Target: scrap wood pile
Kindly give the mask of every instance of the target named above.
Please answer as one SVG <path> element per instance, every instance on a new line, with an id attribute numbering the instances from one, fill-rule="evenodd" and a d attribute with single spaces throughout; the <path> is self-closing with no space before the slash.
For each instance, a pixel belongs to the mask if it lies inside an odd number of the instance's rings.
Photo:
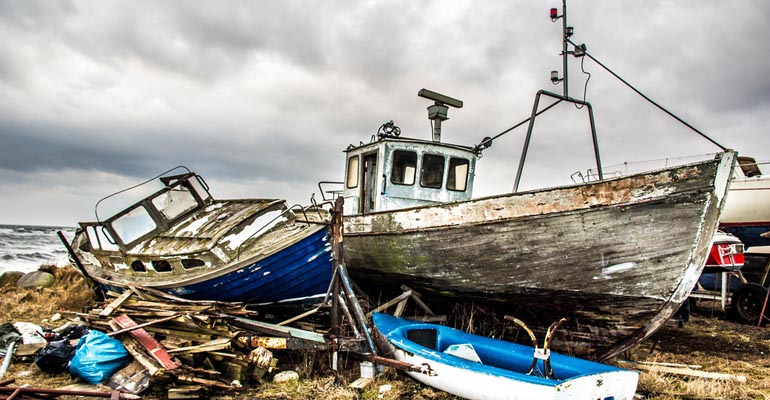
<path id="1" fill-rule="evenodd" d="M 323 334 L 257 321 L 253 312 L 248 310 L 240 303 L 227 303 L 211 301 L 193 301 L 180 298 L 152 289 L 131 287 L 121 294 L 109 293 L 104 303 L 86 313 L 75 313 L 93 329 L 102 331 L 119 340 L 133 358 L 132 362 L 112 375 L 107 383 L 111 387 L 127 392 L 137 394 L 147 389 L 151 384 L 168 388 L 168 398 L 187 398 L 211 390 L 234 390 L 252 381 L 258 382 L 277 365 L 277 361 L 269 349 L 285 349 L 322 350 L 328 348 Z"/>

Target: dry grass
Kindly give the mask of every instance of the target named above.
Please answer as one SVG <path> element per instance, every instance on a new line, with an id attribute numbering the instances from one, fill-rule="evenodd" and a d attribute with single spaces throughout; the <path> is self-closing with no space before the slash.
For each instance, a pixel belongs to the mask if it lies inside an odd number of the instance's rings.
<path id="1" fill-rule="evenodd" d="M 743 325 L 724 320 L 720 315 L 709 310 L 700 310 L 682 329 L 671 323 L 623 357 L 630 360 L 700 365 L 703 371 L 746 376 L 747 383 L 690 378 L 656 372 L 645 372 L 640 375 L 639 394 L 647 400 L 690 399 L 770 399 L 770 330 Z M 378 399 L 380 385 L 392 385 L 392 390 L 383 394 L 383 399 L 445 400 L 457 398 L 421 385 L 399 373 L 389 370 L 363 391 L 348 388 L 348 384 L 358 377 L 358 359 L 342 355 L 342 372 L 336 378 L 329 368 L 330 362 L 328 353 L 276 354 L 280 361 L 278 370 L 293 369 L 301 375 L 300 381 L 286 384 L 267 383 L 236 393 L 216 393 L 214 398 L 224 400 L 262 399 L 267 400 L 324 399 Z M 52 315 L 63 310 L 78 311 L 93 305 L 93 293 L 90 288 L 74 269 L 43 267 L 57 276 L 56 286 L 46 289 L 23 289 L 12 286 L 3 287 L 0 299 L 0 322 L 34 322 L 46 328 L 57 325 L 49 320 Z M 28 384 L 38 387 L 57 387 L 78 382 L 66 374 L 51 375 L 40 372 L 31 362 L 13 362 L 6 377 L 15 378 L 17 385 Z M 465 320 L 465 327 L 472 329 L 501 329 L 496 326 L 485 326 L 485 315 L 472 309 L 455 310 L 457 320 Z M 145 394 L 144 399 L 162 398 L 152 394 Z"/>
<path id="2" fill-rule="evenodd" d="M 47 322 L 46 320 L 61 310 L 80 311 L 85 307 L 93 303 L 94 299 L 93 292 L 79 273 L 71 267 L 60 268 L 53 265 L 40 266 L 40 270 L 52 273 L 57 278 L 53 287 L 36 289 L 20 288 L 14 285 L 10 285 L 2 288 L 3 295 L 0 299 L 3 305 L 0 309 L 0 322 L 30 322 L 39 324 Z"/>
<path id="3" fill-rule="evenodd" d="M 701 366 L 703 371 L 747 377 L 745 383 L 729 380 L 718 380 L 677 376 L 654 371 L 641 373 L 638 391 L 645 394 L 649 400 L 680 399 L 684 398 L 703 399 L 770 399 L 770 332 L 765 328 L 758 328 L 727 321 L 723 319 L 708 316 L 707 310 L 703 310 L 681 328 L 672 323 L 666 325 L 628 355 L 632 360 L 662 363 L 671 363 Z"/>

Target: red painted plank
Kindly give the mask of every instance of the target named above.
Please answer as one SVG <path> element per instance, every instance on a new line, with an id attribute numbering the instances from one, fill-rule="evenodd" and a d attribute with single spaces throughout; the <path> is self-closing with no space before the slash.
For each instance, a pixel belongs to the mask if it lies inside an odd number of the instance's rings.
<path id="1" fill-rule="evenodd" d="M 180 367 L 181 363 L 177 359 L 172 359 L 163 346 L 146 331 L 142 328 L 138 328 L 129 332 L 148 352 L 150 356 L 151 356 L 161 364 L 165 369 L 174 369 Z M 130 317 L 125 314 L 122 314 L 112 319 L 123 329 L 138 325 Z"/>

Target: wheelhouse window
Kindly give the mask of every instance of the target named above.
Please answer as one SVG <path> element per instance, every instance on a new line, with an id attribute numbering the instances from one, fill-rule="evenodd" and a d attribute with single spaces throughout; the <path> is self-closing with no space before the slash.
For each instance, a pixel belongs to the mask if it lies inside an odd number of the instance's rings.
<path id="1" fill-rule="evenodd" d="M 359 169 L 359 159 L 358 155 L 348 158 L 348 165 L 346 179 L 346 188 L 354 188 L 358 186 L 358 182 L 359 178 L 358 179 Z"/>
<path id="2" fill-rule="evenodd" d="M 444 157 L 439 155 L 426 154 L 423 157 L 420 181 L 421 186 L 429 188 L 441 188 L 442 184 L 444 169 Z"/>
<path id="3" fill-rule="evenodd" d="M 117 245 L 112 242 L 108 237 L 103 226 L 87 226 L 86 231 L 88 238 L 89 242 L 94 249 L 97 249 L 109 251 L 115 251 L 119 249 Z"/>
<path id="4" fill-rule="evenodd" d="M 201 177 L 196 175 L 195 177 L 188 180 L 188 182 L 193 189 L 204 202 L 212 196 L 208 192 L 203 182 Z"/>
<path id="5" fill-rule="evenodd" d="M 393 164 L 391 174 L 391 182 L 395 184 L 409 185 L 413 185 L 415 181 L 415 174 L 416 170 L 417 156 L 415 152 L 399 150 L 393 152 Z"/>
<path id="6" fill-rule="evenodd" d="M 184 186 L 176 186 L 152 199 L 152 203 L 167 219 L 172 220 L 185 213 L 196 208 L 198 204 L 192 193 Z"/>
<path id="7" fill-rule="evenodd" d="M 147 210 L 141 204 L 111 223 L 112 227 L 123 243 L 128 244 L 153 231 L 157 226 Z"/>
<path id="8" fill-rule="evenodd" d="M 455 158 L 450 158 L 447 182 L 447 189 L 457 191 L 465 191 L 467 187 L 467 182 L 469 167 L 469 162 L 467 159 Z"/>

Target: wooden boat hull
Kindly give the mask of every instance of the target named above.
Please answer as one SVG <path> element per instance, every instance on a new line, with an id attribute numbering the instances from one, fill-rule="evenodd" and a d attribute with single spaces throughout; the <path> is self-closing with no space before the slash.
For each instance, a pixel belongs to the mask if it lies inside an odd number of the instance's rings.
<path id="1" fill-rule="evenodd" d="M 312 300 L 326 293 L 332 276 L 331 253 L 327 229 L 318 229 L 301 240 L 264 258 L 214 269 L 203 275 L 180 276 L 174 280 L 139 280 L 131 276 L 113 276 L 108 280 L 99 268 L 89 267 L 92 278 L 106 290 L 121 291 L 130 284 L 157 289 L 186 299 L 258 303 L 264 303 Z"/>
<path id="2" fill-rule="evenodd" d="M 411 377 L 425 384 L 461 397 L 472 399 L 598 399 L 613 398 L 617 400 L 632 399 L 637 388 L 638 373 L 551 352 L 550 360 L 554 373 L 559 380 L 545 378 L 537 372 L 543 372 L 543 361 L 539 360 L 534 372 L 527 375 L 535 350 L 531 347 L 474 335 L 443 326 L 410 321 L 384 314 L 375 313 L 372 318 L 380 344 L 389 355 L 400 361 L 423 367 L 431 373 L 407 372 Z M 480 359 L 481 363 L 446 354 L 445 349 L 452 344 L 471 344 Z M 415 337 L 422 337 L 418 344 Z"/>
<path id="3" fill-rule="evenodd" d="M 160 290 L 186 299 L 261 303 L 306 300 L 325 295 L 332 275 L 331 247 L 327 225 L 328 211 L 315 207 L 289 206 L 281 199 L 242 199 L 214 200 L 198 175 L 189 172 L 181 175 L 160 178 L 165 185 L 162 189 L 104 221 L 82 222 L 69 248 L 71 257 L 81 272 L 107 290 L 121 291 L 128 287 L 136 286 Z"/>
<path id="4" fill-rule="evenodd" d="M 554 339 L 553 347 L 561 351 L 603 359 L 627 349 L 650 335 L 677 311 L 697 281 L 709 251 L 734 163 L 734 153 L 727 152 L 712 161 L 576 186 L 518 193 L 463 202 L 345 217 L 345 260 L 354 281 L 371 290 L 404 284 L 432 294 L 431 300 L 463 301 L 470 300 L 495 306 L 534 325 L 545 326 L 562 317 L 570 318 L 566 335 Z"/>

